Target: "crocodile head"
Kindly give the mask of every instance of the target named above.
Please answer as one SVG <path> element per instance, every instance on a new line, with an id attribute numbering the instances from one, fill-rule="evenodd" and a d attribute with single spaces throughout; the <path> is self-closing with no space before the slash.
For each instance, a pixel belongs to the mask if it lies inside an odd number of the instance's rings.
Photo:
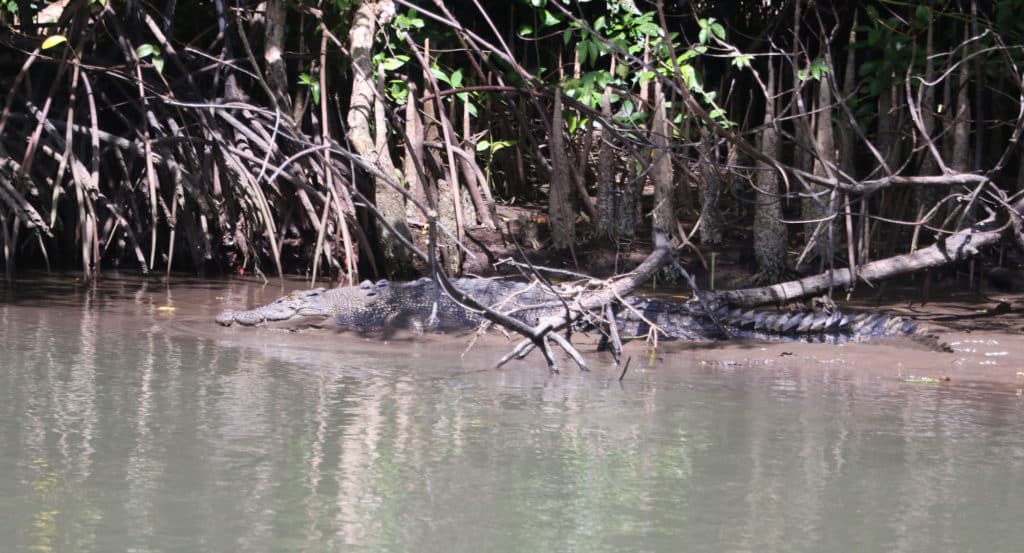
<path id="1" fill-rule="evenodd" d="M 216 322 L 226 327 L 236 323 L 245 326 L 279 326 L 291 328 L 297 328 L 309 326 L 319 326 L 334 314 L 327 299 L 327 293 L 323 287 L 317 289 L 294 292 L 280 298 L 269 304 L 249 310 L 239 311 L 226 311 L 219 314 L 216 318 Z"/>

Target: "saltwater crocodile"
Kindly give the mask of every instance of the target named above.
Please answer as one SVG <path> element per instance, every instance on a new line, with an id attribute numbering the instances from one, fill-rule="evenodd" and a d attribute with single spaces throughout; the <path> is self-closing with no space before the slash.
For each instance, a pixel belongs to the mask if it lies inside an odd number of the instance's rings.
<path id="1" fill-rule="evenodd" d="M 293 328 L 311 326 L 363 333 L 410 331 L 414 333 L 463 331 L 475 329 L 485 320 L 482 316 L 465 308 L 445 294 L 433 280 L 424 278 L 408 283 L 364 282 L 359 285 L 329 289 L 320 288 L 291 293 L 269 304 L 246 311 L 225 311 L 215 318 L 220 325 L 269 326 Z M 654 328 L 661 338 L 705 341 L 737 337 L 830 342 L 857 341 L 880 336 L 907 336 L 927 339 L 931 336 L 913 320 L 879 313 L 850 315 L 837 312 L 773 312 L 720 308 L 708 310 L 696 302 L 680 303 L 631 295 L 613 309 L 616 328 L 622 339 L 645 336 Z M 480 302 L 529 325 L 535 325 L 541 317 L 564 314 L 573 303 L 539 285 L 503 280 L 469 278 L 453 280 L 453 284 Z M 577 327 L 582 330 L 602 330 L 608 321 L 596 321 L 591 318 L 582 318 Z"/>

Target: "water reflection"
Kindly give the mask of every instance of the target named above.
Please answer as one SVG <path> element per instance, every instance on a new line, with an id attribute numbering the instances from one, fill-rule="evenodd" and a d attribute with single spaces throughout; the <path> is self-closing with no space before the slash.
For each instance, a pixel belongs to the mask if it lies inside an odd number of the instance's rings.
<path id="1" fill-rule="evenodd" d="M 252 290 L 195 287 L 170 289 L 120 282 L 74 292 L 75 300 L 0 303 L 0 536 L 12 551 L 261 551 L 384 550 L 789 551 L 1017 551 L 1024 533 L 1015 519 L 1024 511 L 1024 431 L 1018 398 L 1002 389 L 965 384 L 914 386 L 802 361 L 759 368 L 697 364 L 691 355 L 673 356 L 654 368 L 636 367 L 622 384 L 615 369 L 598 364 L 594 373 L 551 376 L 542 367 L 521 366 L 501 371 L 486 369 L 487 351 L 460 358 L 445 341 L 384 346 L 351 338 L 318 343 L 288 334 L 254 333 L 247 338 L 207 322 L 222 298 L 252 297 Z"/>

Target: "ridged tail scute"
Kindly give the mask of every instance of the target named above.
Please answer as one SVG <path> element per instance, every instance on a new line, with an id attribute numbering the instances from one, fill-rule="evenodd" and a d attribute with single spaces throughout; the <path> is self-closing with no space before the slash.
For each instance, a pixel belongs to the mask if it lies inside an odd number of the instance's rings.
<path id="1" fill-rule="evenodd" d="M 870 338 L 907 337 L 935 349 L 948 350 L 939 342 L 939 338 L 923 327 L 915 320 L 904 317 L 879 313 L 844 314 L 838 311 L 828 312 L 773 312 L 720 307 L 710 311 L 707 316 L 714 323 L 728 330 L 728 334 L 737 337 L 758 337 L 815 341 L 858 341 Z"/>

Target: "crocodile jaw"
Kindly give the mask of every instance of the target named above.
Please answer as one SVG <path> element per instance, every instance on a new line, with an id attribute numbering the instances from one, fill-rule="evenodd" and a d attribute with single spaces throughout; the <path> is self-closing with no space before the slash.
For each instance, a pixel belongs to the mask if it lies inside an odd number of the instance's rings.
<path id="1" fill-rule="evenodd" d="M 322 290 L 302 292 L 286 296 L 277 300 L 273 303 L 250 310 L 240 311 L 225 311 L 216 316 L 216 322 L 224 326 L 230 326 L 236 323 L 243 326 L 262 326 L 266 325 L 296 328 L 311 326 L 317 326 L 332 315 L 323 307 L 312 305 L 305 298 L 322 292 Z"/>

